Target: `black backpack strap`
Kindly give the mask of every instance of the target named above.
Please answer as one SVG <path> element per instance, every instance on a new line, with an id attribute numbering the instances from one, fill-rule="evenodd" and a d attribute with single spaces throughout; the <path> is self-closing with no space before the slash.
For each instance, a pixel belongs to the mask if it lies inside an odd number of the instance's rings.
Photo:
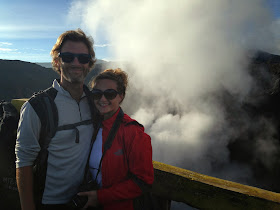
<path id="1" fill-rule="evenodd" d="M 103 156 L 104 156 L 106 152 L 112 145 L 112 143 L 119 127 L 123 118 L 124 114 L 122 109 L 120 107 L 120 110 L 112 127 L 113 128 L 111 128 L 106 141 L 104 144 L 104 149 Z"/>
<path id="2" fill-rule="evenodd" d="M 128 175 L 129 179 L 130 178 L 139 186 L 143 193 L 146 193 L 149 192 L 151 189 L 153 187 L 142 180 L 140 179 L 134 174 L 129 170 Z M 126 126 L 135 125 L 140 127 L 144 127 L 143 125 L 138 122 L 134 120 L 134 121 L 129 122 L 124 125 Z M 123 142 L 124 153 L 126 157 L 127 162 L 127 166 L 129 166 L 129 165 L 125 143 Z"/>
<path id="3" fill-rule="evenodd" d="M 77 128 L 78 126 L 83 125 L 88 125 L 93 123 L 92 119 L 88 120 L 85 120 L 77 123 L 69 124 L 61 126 L 58 126 L 56 130 L 56 131 L 67 130 L 75 130 L 76 135 L 76 139 L 75 142 L 78 143 L 79 143 L 79 130 Z"/>
<path id="4" fill-rule="evenodd" d="M 148 192 L 152 189 L 152 185 L 148 184 L 142 180 L 140 179 L 134 174 L 129 171 L 129 175 L 128 173 L 129 178 L 130 178 L 139 186 L 143 193 L 147 193 Z"/>
<path id="5" fill-rule="evenodd" d="M 108 150 L 111 148 L 113 141 L 120 125 L 124 115 L 123 111 L 120 107 L 120 110 L 109 133 L 107 138 L 104 144 L 104 150 L 101 157 L 99 164 L 98 171 L 94 180 L 95 182 L 101 169 L 101 166 L 103 158 Z"/>
<path id="6" fill-rule="evenodd" d="M 132 121 L 127 123 L 126 122 L 125 126 L 132 125 L 136 125 L 141 127 L 145 127 L 143 125 L 136 121 Z"/>

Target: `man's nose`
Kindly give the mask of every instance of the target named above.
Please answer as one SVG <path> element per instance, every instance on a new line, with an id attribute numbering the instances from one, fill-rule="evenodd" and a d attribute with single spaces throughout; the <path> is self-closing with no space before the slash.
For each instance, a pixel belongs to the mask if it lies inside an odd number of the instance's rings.
<path id="1" fill-rule="evenodd" d="M 74 60 L 71 62 L 74 64 L 80 64 L 79 59 L 78 61 L 78 57 L 74 57 Z"/>

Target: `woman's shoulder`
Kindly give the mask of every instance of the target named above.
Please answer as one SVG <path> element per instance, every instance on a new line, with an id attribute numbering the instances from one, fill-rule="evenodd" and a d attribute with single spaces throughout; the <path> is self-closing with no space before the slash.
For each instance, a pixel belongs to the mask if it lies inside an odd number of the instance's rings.
<path id="1" fill-rule="evenodd" d="M 124 133 L 124 135 L 128 138 L 134 137 L 132 139 L 136 137 L 134 136 L 138 136 L 144 138 L 145 138 L 145 136 L 149 137 L 149 135 L 145 133 L 145 130 L 143 125 L 138 122 L 134 119 L 125 114 L 123 120 L 123 124 L 122 129 Z"/>
<path id="2" fill-rule="evenodd" d="M 125 113 L 122 121 L 125 127 L 129 126 L 133 126 L 133 125 L 135 126 L 144 128 L 144 126 L 134 119 L 133 119 L 129 116 L 126 114 Z"/>
<path id="3" fill-rule="evenodd" d="M 134 119 L 125 114 L 124 115 L 122 122 L 123 125 L 121 131 L 122 129 L 123 134 L 122 134 L 126 143 L 131 142 L 131 143 L 136 141 L 140 140 L 141 142 L 145 140 L 150 140 L 150 136 L 146 133 L 143 125 L 138 122 Z"/>

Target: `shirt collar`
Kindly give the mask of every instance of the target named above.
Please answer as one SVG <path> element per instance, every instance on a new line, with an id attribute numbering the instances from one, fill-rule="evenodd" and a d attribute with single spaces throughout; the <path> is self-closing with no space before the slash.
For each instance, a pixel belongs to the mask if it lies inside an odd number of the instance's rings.
<path id="1" fill-rule="evenodd" d="M 53 82 L 52 87 L 54 88 L 59 92 L 64 95 L 68 95 L 66 96 L 71 97 L 70 93 L 61 86 L 59 82 L 60 81 L 59 79 L 55 79 Z M 84 91 L 81 97 L 81 98 L 85 97 L 85 94 Z"/>

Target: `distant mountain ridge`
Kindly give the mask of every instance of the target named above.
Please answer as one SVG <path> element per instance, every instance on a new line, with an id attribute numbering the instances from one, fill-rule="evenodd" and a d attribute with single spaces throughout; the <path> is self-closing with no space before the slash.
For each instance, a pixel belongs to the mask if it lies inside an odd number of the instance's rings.
<path id="1" fill-rule="evenodd" d="M 46 88 L 50 86 L 52 80 L 60 77 L 56 72 L 51 69 L 45 68 L 37 64 L 16 60 L 0 60 L 0 99 L 3 100 L 9 101 L 14 98 L 28 98 L 35 92 Z"/>
<path id="2" fill-rule="evenodd" d="M 28 62 L 17 60 L 6 60 L 0 59 L 0 100 L 4 100 L 9 101 L 16 98 L 27 98 L 31 97 L 34 92 L 38 92 L 39 90 L 43 90 L 51 86 L 53 80 L 60 77 L 52 68 L 47 68 L 35 63 Z M 106 66 L 111 62 L 97 62 L 94 68 L 88 75 L 85 80 L 85 84 L 88 84 L 95 75 L 106 68 Z M 45 66 L 50 66 L 52 63 L 45 63 Z"/>

